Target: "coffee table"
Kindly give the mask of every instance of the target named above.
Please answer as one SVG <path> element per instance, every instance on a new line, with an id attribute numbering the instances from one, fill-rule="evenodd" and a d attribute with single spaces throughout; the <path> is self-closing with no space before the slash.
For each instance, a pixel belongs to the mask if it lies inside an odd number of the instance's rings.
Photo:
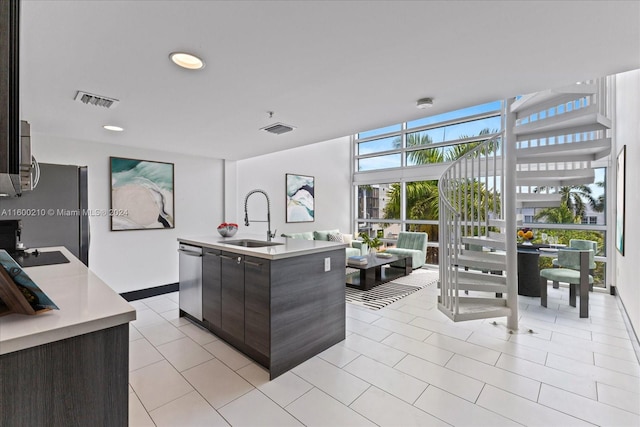
<path id="1" fill-rule="evenodd" d="M 374 254 L 369 254 L 367 257 L 367 264 L 361 265 L 356 265 L 347 263 L 347 267 L 360 270 L 346 275 L 346 283 L 347 286 L 363 290 L 368 290 L 373 287 L 410 274 L 412 270 L 412 256 L 393 255 L 390 257 L 379 257 Z M 383 266 L 393 263 L 399 263 L 403 266 L 398 267 L 392 266 L 383 269 Z"/>

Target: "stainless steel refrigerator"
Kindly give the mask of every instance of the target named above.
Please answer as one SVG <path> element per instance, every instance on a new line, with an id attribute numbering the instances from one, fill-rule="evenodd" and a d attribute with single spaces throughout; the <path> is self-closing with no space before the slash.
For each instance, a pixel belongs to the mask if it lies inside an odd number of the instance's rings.
<path id="1" fill-rule="evenodd" d="M 22 219 L 21 240 L 27 248 L 39 248 L 51 246 L 64 246 L 88 267 L 89 233 L 89 219 L 87 205 L 87 168 L 83 166 L 48 164 L 40 163 L 40 179 L 36 188 L 30 192 L 24 192 L 21 197 L 0 197 L 0 220 L 11 219 Z"/>

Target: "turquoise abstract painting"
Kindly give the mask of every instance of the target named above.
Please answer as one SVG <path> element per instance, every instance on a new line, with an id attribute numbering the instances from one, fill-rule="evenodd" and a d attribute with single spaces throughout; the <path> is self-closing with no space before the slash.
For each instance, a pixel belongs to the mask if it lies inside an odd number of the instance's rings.
<path id="1" fill-rule="evenodd" d="M 111 231 L 150 229 L 161 229 L 174 228 L 174 164 L 168 163 L 114 157 L 110 157 L 111 179 Z"/>
<path id="2" fill-rule="evenodd" d="M 315 189 L 314 184 L 314 177 L 301 175 L 290 174 L 286 174 L 286 222 L 313 222 L 315 217 L 314 204 L 315 199 L 314 196 Z"/>

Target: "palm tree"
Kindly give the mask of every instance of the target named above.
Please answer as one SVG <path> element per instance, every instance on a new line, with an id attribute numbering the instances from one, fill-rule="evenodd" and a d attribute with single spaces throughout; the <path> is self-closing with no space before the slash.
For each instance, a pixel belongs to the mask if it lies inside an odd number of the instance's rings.
<path id="1" fill-rule="evenodd" d="M 546 208 L 537 213 L 534 217 L 535 221 L 536 220 L 544 219 L 548 223 L 565 223 L 565 224 L 578 222 L 579 217 L 575 216 L 573 210 L 568 207 L 566 203 L 562 202 L 559 207 L 554 207 Z"/>
<path id="2" fill-rule="evenodd" d="M 579 219 L 585 214 L 587 204 L 600 213 L 604 208 L 604 200 L 596 200 L 592 195 L 592 191 L 590 187 L 586 185 L 576 185 L 574 186 L 564 186 L 559 188 L 558 192 L 561 196 L 561 203 L 565 205 L 572 213 L 574 217 Z M 536 189 L 535 192 L 540 192 L 548 188 L 543 186 Z"/>

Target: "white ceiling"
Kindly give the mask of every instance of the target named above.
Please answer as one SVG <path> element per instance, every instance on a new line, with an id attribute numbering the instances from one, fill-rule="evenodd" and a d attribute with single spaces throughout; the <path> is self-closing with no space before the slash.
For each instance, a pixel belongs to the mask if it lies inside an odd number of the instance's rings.
<path id="1" fill-rule="evenodd" d="M 50 135 L 229 159 L 241 159 L 343 136 L 427 115 L 414 107 L 418 97 L 434 97 L 435 103 L 428 115 L 633 69 L 640 68 L 640 1 L 350 1 L 44 1 L 22 0 L 21 117 L 31 122 L 33 135 Z M 181 70 L 168 60 L 170 51 L 185 50 L 201 55 L 207 64 L 202 71 Z M 114 110 L 88 106 L 72 101 L 78 89 L 119 99 L 120 103 Z M 298 127 L 295 131 L 278 137 L 258 129 L 277 121 Z M 113 133 L 101 129 L 103 124 L 123 125 L 125 132 Z M 276 112 L 271 120 L 266 111 Z"/>

